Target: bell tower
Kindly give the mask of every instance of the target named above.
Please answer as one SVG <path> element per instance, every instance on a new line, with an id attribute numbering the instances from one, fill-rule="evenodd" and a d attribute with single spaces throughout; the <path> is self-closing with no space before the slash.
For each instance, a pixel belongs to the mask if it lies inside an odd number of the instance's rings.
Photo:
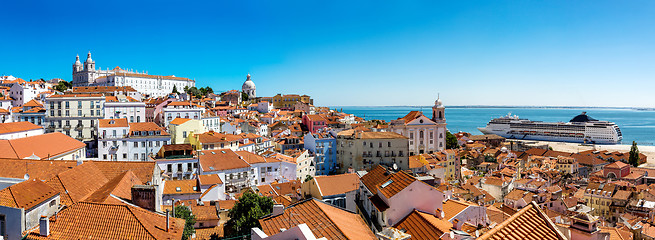
<path id="1" fill-rule="evenodd" d="M 445 115 L 445 108 L 442 103 L 438 95 L 438 99 L 435 102 L 435 104 L 432 108 L 433 112 L 432 116 L 432 120 L 437 123 L 441 124 L 446 122 Z"/>

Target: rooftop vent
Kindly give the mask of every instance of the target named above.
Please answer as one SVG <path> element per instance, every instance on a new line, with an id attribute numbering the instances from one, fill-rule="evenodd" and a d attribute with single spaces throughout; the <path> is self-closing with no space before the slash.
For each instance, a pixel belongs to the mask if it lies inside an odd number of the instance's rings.
<path id="1" fill-rule="evenodd" d="M 385 188 L 386 187 L 392 183 L 393 183 L 393 180 L 388 180 L 388 181 L 382 184 L 381 187 L 381 188 Z"/>
<path id="2" fill-rule="evenodd" d="M 176 192 L 181 192 L 181 188 L 180 187 L 176 187 Z"/>

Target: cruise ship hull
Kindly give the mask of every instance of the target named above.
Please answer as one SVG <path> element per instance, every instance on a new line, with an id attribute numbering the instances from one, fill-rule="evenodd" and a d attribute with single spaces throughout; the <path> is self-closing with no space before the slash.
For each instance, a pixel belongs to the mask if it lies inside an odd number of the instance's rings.
<path id="1" fill-rule="evenodd" d="M 483 134 L 495 134 L 510 139 L 531 140 L 550 141 L 580 143 L 597 144 L 617 144 L 621 142 L 622 136 L 620 129 L 616 124 L 606 121 L 599 121 L 589 117 L 584 113 L 577 116 L 569 122 L 546 122 L 532 121 L 525 119 L 521 119 L 516 116 L 509 115 L 504 117 L 493 119 L 484 127 L 478 128 Z"/>

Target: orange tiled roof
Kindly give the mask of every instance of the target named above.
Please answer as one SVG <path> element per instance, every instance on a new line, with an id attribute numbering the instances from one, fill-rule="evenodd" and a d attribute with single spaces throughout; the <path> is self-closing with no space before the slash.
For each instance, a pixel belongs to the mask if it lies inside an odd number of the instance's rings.
<path id="1" fill-rule="evenodd" d="M 342 194 L 352 191 L 356 190 L 359 185 L 359 177 L 353 173 L 348 174 L 344 174 L 325 176 L 319 176 L 313 177 L 317 185 L 322 196 L 328 196 Z"/>
<path id="2" fill-rule="evenodd" d="M 374 195 L 376 193 L 375 186 L 384 182 L 388 179 L 388 174 L 385 168 L 379 165 L 377 165 L 366 174 L 361 177 L 360 180 Z"/>
<path id="3" fill-rule="evenodd" d="M 450 199 L 449 199 L 443 203 L 443 208 L 445 219 L 449 220 L 450 219 L 454 217 L 461 212 L 471 205 L 470 203 L 466 203 L 461 201 Z"/>
<path id="4" fill-rule="evenodd" d="M 184 118 L 176 118 L 169 123 L 169 124 L 178 125 L 185 123 L 191 120 L 192 119 Z"/>
<path id="5" fill-rule="evenodd" d="M 16 178 L 23 179 L 26 173 L 30 178 L 49 179 L 53 177 L 57 174 L 70 169 L 77 165 L 77 161 L 61 160 L 51 161 L 19 159 L 0 159 L 0 177 L 7 178 Z"/>
<path id="6" fill-rule="evenodd" d="M 174 218 L 170 218 L 170 230 L 166 231 L 166 218 L 164 215 L 148 211 L 141 208 L 130 205 L 122 205 L 91 203 L 81 202 L 63 209 L 57 215 L 50 218 L 50 235 L 45 237 L 40 236 L 38 227 L 27 234 L 26 239 L 31 240 L 53 239 L 68 240 L 77 240 L 81 238 L 88 239 L 181 239 L 183 232 L 185 223 L 184 219 Z"/>
<path id="7" fill-rule="evenodd" d="M 381 193 L 388 199 L 392 197 L 396 194 L 401 191 L 416 180 L 415 178 L 409 175 L 403 171 L 392 173 L 388 180 L 383 183 L 377 185 L 376 187 L 379 188 Z M 383 187 L 382 185 L 387 185 Z"/>
<path id="8" fill-rule="evenodd" d="M 219 150 L 205 150 L 200 152 L 199 157 L 199 163 L 202 168 L 203 172 L 210 172 L 230 169 L 247 168 L 251 166 L 248 163 L 242 159 L 233 151 L 229 149 L 221 149 Z"/>
<path id="9" fill-rule="evenodd" d="M 300 180 L 291 180 L 291 181 L 283 183 L 272 183 L 270 184 L 279 195 L 293 195 L 297 194 L 299 189 L 301 188 L 301 184 Z"/>
<path id="10" fill-rule="evenodd" d="M 101 128 L 122 127 L 129 127 L 127 118 L 121 118 L 119 119 L 99 119 L 98 126 Z"/>
<path id="11" fill-rule="evenodd" d="M 531 239 L 554 240 L 563 240 L 567 239 L 557 228 L 549 218 L 539 208 L 534 202 L 532 202 L 513 215 L 512 216 L 478 238 L 480 240 L 493 239 L 497 240 L 508 239 Z"/>
<path id="12" fill-rule="evenodd" d="M 169 180 L 165 181 L 164 185 L 163 194 L 199 194 L 200 192 L 200 188 L 198 187 L 197 180 L 193 179 L 189 179 L 187 180 Z"/>
<path id="13" fill-rule="evenodd" d="M 62 133 L 58 132 L 54 132 L 45 134 L 9 140 L 0 140 L 0 158 L 26 158 L 35 155 L 42 159 L 46 159 L 49 157 L 55 157 L 70 152 L 86 147 L 85 144 Z M 37 148 L 33 147 L 35 146 L 40 146 Z"/>
<path id="14" fill-rule="evenodd" d="M 405 229 L 407 233 L 411 235 L 411 239 L 423 240 L 427 240 L 440 239 L 443 234 L 449 231 L 452 226 L 452 224 L 444 219 L 440 219 L 433 215 L 425 213 L 415 210 L 414 210 L 404 218 L 397 223 L 394 227 L 398 229 Z"/>
<path id="15" fill-rule="evenodd" d="M 358 214 L 352 213 L 332 206 L 315 199 L 310 199 L 305 201 L 297 203 L 286 208 L 283 214 L 275 216 L 270 216 L 259 220 L 263 232 L 270 236 L 274 234 L 279 233 L 282 228 L 288 229 L 303 223 L 307 224 L 317 238 L 325 237 L 330 240 L 343 239 L 361 240 L 368 239 L 377 239 L 373 233 Z"/>
<path id="16" fill-rule="evenodd" d="M 143 183 L 136 176 L 132 171 L 128 170 L 128 171 L 116 177 L 108 182 L 84 200 L 85 202 L 107 203 L 122 204 L 122 202 L 116 199 L 111 197 L 111 195 L 124 199 L 128 200 L 132 200 L 131 190 L 134 185 L 139 185 Z"/>
<path id="17" fill-rule="evenodd" d="M 124 161 L 90 161 L 84 164 L 94 165 L 107 179 L 113 179 L 118 176 L 128 171 L 132 171 L 136 177 L 140 180 L 145 183 L 154 181 L 153 175 L 157 166 L 156 162 L 146 162 Z"/>
<path id="18" fill-rule="evenodd" d="M 208 174 L 204 175 L 200 175 L 199 174 L 198 179 L 201 185 L 206 185 L 223 184 L 223 183 L 220 178 L 217 174 Z"/>
<path id="19" fill-rule="evenodd" d="M 38 101 L 34 99 L 31 100 L 26 103 L 21 106 L 23 107 L 43 107 L 43 104 L 42 104 Z"/>
<path id="20" fill-rule="evenodd" d="M 26 131 L 38 129 L 42 129 L 43 128 L 30 122 L 26 122 L 24 121 L 22 122 L 21 122 L 0 123 L 0 134 L 12 133 Z"/>
<path id="21" fill-rule="evenodd" d="M 45 201 L 57 195 L 57 191 L 40 180 L 32 178 L 26 181 L 15 184 L 0 191 L 0 206 L 3 206 L 15 208 L 21 208 L 25 210 L 28 210 Z"/>
<path id="22" fill-rule="evenodd" d="M 192 212 L 196 219 L 197 220 L 201 221 L 212 220 L 219 220 L 218 212 L 217 211 L 216 206 L 212 206 L 208 205 L 209 206 L 204 206 L 196 205 L 198 206 L 194 206 L 190 207 Z"/>

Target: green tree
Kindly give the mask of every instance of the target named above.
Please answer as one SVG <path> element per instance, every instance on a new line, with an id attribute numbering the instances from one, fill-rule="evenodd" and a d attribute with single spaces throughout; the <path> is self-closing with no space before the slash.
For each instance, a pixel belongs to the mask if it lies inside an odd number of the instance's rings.
<path id="1" fill-rule="evenodd" d="M 303 182 L 311 181 L 313 178 L 311 175 L 306 175 L 306 176 Z"/>
<path id="2" fill-rule="evenodd" d="M 241 95 L 242 101 L 248 101 L 249 99 L 248 93 L 247 95 L 245 92 L 242 92 Z"/>
<path id="3" fill-rule="evenodd" d="M 66 91 L 68 89 L 72 88 L 72 83 L 67 81 L 60 81 L 55 87 L 56 90 L 62 92 Z"/>
<path id="4" fill-rule="evenodd" d="M 454 135 L 447 131 L 446 134 L 446 148 L 449 149 L 454 149 L 459 147 L 458 144 L 457 138 Z"/>
<path id="5" fill-rule="evenodd" d="M 486 162 L 493 162 L 493 163 L 497 162 L 497 160 L 494 156 L 490 155 L 485 155 L 484 160 Z"/>
<path id="6" fill-rule="evenodd" d="M 226 236 L 240 236 L 249 234 L 252 227 L 261 227 L 258 220 L 264 216 L 272 213 L 273 205 L 271 198 L 260 196 L 257 194 L 250 192 L 245 192 L 239 199 L 231 210 L 229 211 L 228 216 L 230 218 L 225 225 L 226 228 L 225 233 Z"/>
<path id="7" fill-rule="evenodd" d="M 178 90 L 175 84 L 172 91 L 172 93 L 174 93 L 179 94 Z"/>
<path id="8" fill-rule="evenodd" d="M 638 144 L 634 141 L 633 141 L 630 152 L 629 153 L 629 159 L 628 161 L 632 166 L 637 167 L 639 164 L 639 151 L 637 145 Z"/>
<path id="9" fill-rule="evenodd" d="M 177 218 L 185 219 L 185 225 L 182 239 L 185 240 L 189 239 L 192 234 L 195 233 L 194 225 L 196 222 L 195 217 L 187 206 L 179 205 L 174 208 L 174 216 Z"/>

